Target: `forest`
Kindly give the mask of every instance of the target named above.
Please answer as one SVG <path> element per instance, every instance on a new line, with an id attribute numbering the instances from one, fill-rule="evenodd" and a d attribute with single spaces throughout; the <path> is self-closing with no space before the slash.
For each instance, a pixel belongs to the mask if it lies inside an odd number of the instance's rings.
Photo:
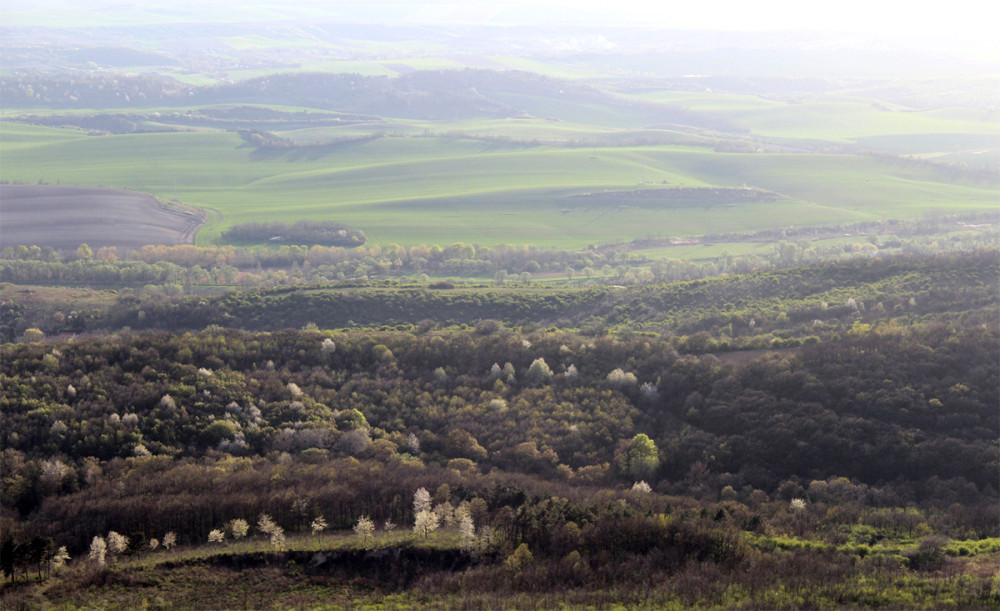
<path id="1" fill-rule="evenodd" d="M 427 290 L 393 286 L 236 293 L 164 301 L 125 299 L 89 320 L 86 333 L 58 339 L 32 327 L 20 342 L 3 344 L 0 377 L 4 598 L 10 605 L 63 604 L 85 588 L 94 604 L 121 607 L 162 604 L 166 595 L 181 606 L 230 606 L 235 599 L 198 593 L 194 584 L 234 571 L 266 584 L 261 592 L 240 589 L 248 607 L 271 604 L 336 605 L 365 599 L 402 607 L 434 602 L 451 606 L 579 604 L 684 607 L 877 606 L 990 607 L 999 603 L 997 485 L 1000 431 L 995 249 L 966 253 L 856 260 L 669 284 L 616 288 Z M 389 322 L 394 300 L 405 301 L 419 322 L 345 325 L 335 313 L 345 299 Z"/>

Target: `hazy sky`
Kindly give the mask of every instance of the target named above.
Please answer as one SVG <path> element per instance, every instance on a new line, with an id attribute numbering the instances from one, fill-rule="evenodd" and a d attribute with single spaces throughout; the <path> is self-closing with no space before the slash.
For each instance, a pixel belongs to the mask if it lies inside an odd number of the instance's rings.
<path id="1" fill-rule="evenodd" d="M 72 23 L 73 13 L 81 13 L 82 23 L 99 21 L 135 23 L 149 17 L 178 16 L 183 20 L 252 21 L 299 17 L 379 22 L 442 23 L 548 24 L 571 23 L 598 25 L 652 25 L 680 29 L 763 30 L 827 30 L 860 35 L 923 38 L 936 47 L 944 43 L 966 48 L 979 46 L 990 52 L 1000 50 L 1000 11 L 988 0 L 952 0 L 948 2 L 930 2 L 887 0 L 665 0 L 413 0 L 409 1 L 357 0 L 89 0 L 0 0 L 0 20 L 15 24 L 56 18 Z"/>
<path id="2" fill-rule="evenodd" d="M 932 33 L 959 35 L 963 32 L 987 33 L 999 38 L 1000 12 L 987 0 L 955 0 L 948 2 L 922 2 L 891 0 L 687 0 L 680 1 L 647 0 L 494 0 L 424 0 L 411 2 L 397 2 L 392 4 L 424 8 L 414 12 L 441 18 L 503 19 L 507 14 L 529 19 L 536 12 L 539 20 L 549 20 L 557 13 L 563 19 L 607 23 L 610 19 L 634 24 L 652 24 L 684 28 L 748 30 L 805 29 L 827 29 L 856 32 L 887 32 L 924 35 Z M 305 0 L 312 3 L 329 6 L 339 4 L 328 0 Z M 301 5 L 303 0 L 290 0 Z"/>
<path id="3" fill-rule="evenodd" d="M 485 16 L 491 13 L 502 19 L 504 11 L 515 8 L 518 15 L 530 15 L 531 9 L 546 8 L 539 16 L 544 19 L 549 11 L 556 10 L 568 19 L 586 18 L 581 13 L 607 17 L 635 24 L 657 24 L 684 28 L 750 30 L 803 29 L 827 29 L 862 32 L 896 32 L 922 34 L 945 30 L 954 33 L 970 29 L 997 33 L 998 11 L 989 9 L 990 2 L 981 0 L 961 0 L 945 3 L 933 3 L 868 0 L 811 1 L 807 0 L 710 0 L 675 2 L 656 0 L 515 0 L 451 2 L 444 0 L 407 3 L 426 6 L 443 15 L 450 11 L 456 16 L 466 13 L 480 12 Z"/>

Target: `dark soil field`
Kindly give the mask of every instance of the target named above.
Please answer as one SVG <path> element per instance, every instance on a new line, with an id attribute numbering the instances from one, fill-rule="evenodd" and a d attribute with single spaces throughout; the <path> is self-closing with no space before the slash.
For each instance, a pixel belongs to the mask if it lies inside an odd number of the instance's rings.
<path id="1" fill-rule="evenodd" d="M 83 242 L 95 250 L 101 247 L 114 246 L 122 250 L 138 249 L 147 244 L 166 244 L 171 245 L 193 243 L 194 234 L 204 221 L 203 217 L 191 211 L 166 209 L 152 196 L 135 192 L 105 188 L 49 185 L 0 185 L 0 246 L 32 245 L 53 247 L 58 250 L 74 250 Z"/>

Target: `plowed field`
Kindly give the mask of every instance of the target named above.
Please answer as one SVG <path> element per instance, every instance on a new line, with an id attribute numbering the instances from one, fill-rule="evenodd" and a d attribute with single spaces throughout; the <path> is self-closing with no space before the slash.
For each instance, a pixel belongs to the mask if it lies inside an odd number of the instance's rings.
<path id="1" fill-rule="evenodd" d="M 171 245 L 191 243 L 204 218 L 192 212 L 167 209 L 151 196 L 135 192 L 105 188 L 49 185 L 0 185 L 0 246 L 28 245 L 49 246 L 59 250 L 72 250 L 85 243 L 95 250 L 105 246 L 115 246 L 122 250 L 137 249 L 148 244 L 166 244 Z"/>

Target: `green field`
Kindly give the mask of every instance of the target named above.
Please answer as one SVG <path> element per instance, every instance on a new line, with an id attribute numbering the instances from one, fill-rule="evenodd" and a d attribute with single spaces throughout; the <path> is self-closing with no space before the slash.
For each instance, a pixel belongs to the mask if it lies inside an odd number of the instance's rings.
<path id="1" fill-rule="evenodd" d="M 955 212 L 987 210 L 997 202 L 990 185 L 966 179 L 935 166 L 856 155 L 760 154 L 718 154 L 706 148 L 689 146 L 603 147 L 538 146 L 458 137 L 387 137 L 339 146 L 262 153 L 246 146 L 234 133 L 218 131 L 90 136 L 79 131 L 4 123 L 3 180 L 109 186 L 132 189 L 218 211 L 222 218 L 199 233 L 198 243 L 215 243 L 226 226 L 260 220 L 332 219 L 364 230 L 373 243 L 529 243 L 568 248 L 649 236 L 666 237 L 920 216 L 933 209 Z M 622 205 L 608 199 L 592 202 L 566 199 L 575 194 L 641 188 L 724 187 L 750 186 L 781 194 L 779 201 L 703 206 Z M 532 136 L 532 122 L 522 120 L 506 125 L 458 123 L 446 127 L 472 133 Z M 542 121 L 534 135 L 552 139 L 586 128 L 569 125 L 554 127 Z M 303 141 L 338 133 L 332 130 L 298 134 Z M 608 133 L 593 127 L 587 134 Z"/>
<path id="2" fill-rule="evenodd" d="M 926 142 L 934 143 L 930 147 L 941 152 L 951 150 L 955 143 L 974 135 L 991 140 L 994 148 L 1000 141 L 1000 125 L 993 113 L 973 108 L 953 108 L 922 110 L 857 96 L 818 96 L 795 98 L 774 95 L 762 96 L 743 94 L 677 91 L 663 91 L 630 96 L 635 99 L 675 106 L 727 120 L 749 130 L 755 136 L 796 140 L 816 140 L 834 143 L 846 143 L 868 138 L 899 137 L 908 139 L 910 146 L 898 147 L 892 152 L 909 155 Z"/>
<path id="3" fill-rule="evenodd" d="M 620 95 L 567 85 L 567 95 L 542 78 L 528 76 L 511 86 L 509 77 L 482 81 L 482 98 L 520 111 L 507 119 L 470 115 L 437 121 L 406 114 L 362 119 L 325 110 L 251 103 L 266 117 L 277 113 L 286 119 L 265 119 L 261 126 L 287 145 L 258 148 L 224 126 L 240 124 L 193 122 L 182 131 L 107 135 L 2 121 L 3 157 L 0 179 L 10 182 L 93 185 L 132 189 L 214 211 L 197 237 L 198 244 L 217 244 L 227 226 L 258 221 L 332 220 L 365 231 L 371 244 L 532 244 L 570 249 L 649 237 L 662 238 L 759 231 L 989 211 L 997 206 L 997 176 L 984 162 L 996 157 L 1000 123 L 980 110 L 952 107 L 923 111 L 884 101 L 879 103 L 851 91 L 797 98 L 726 93 L 660 90 Z M 394 74 L 401 70 L 459 67 L 426 57 L 387 61 L 347 62 L 360 72 Z M 739 189 L 754 188 L 770 194 L 762 199 L 684 197 L 670 196 L 671 189 Z M 154 130 L 178 129 L 148 108 L 135 121 Z M 231 107 L 221 104 L 191 109 L 210 117 Z M 262 49 L 266 40 L 232 39 L 230 44 Z M 629 195 L 633 190 L 663 189 L 664 193 L 639 199 Z M 759 244 L 730 245 L 730 252 L 757 252 Z M 185 108 L 169 107 L 154 110 L 176 118 Z M 75 109 L 60 114 L 77 116 L 109 111 Z M 6 120 L 27 111 L 7 108 Z M 699 257 L 695 247 L 686 257 Z"/>

